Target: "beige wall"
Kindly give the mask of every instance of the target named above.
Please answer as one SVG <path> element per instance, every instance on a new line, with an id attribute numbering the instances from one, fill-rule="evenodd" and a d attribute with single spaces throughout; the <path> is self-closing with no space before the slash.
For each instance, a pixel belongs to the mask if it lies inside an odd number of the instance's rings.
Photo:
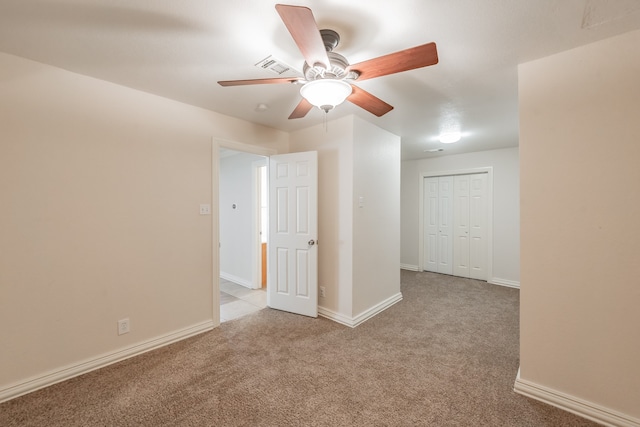
<path id="1" fill-rule="evenodd" d="M 0 55 L 0 323 L 6 326 L 0 329 L 0 396 L 7 396 L 31 380 L 62 377 L 73 369 L 165 338 L 217 325 L 217 295 L 212 294 L 213 245 L 217 215 L 199 216 L 199 204 L 212 202 L 212 190 L 217 184 L 212 177 L 213 137 L 263 145 L 285 151 L 289 148 L 287 134 L 169 100 L 5 54 Z M 116 335 L 116 320 L 127 317 L 131 320 L 131 333 L 120 336 Z"/>
<path id="2" fill-rule="evenodd" d="M 519 178 L 519 149 L 516 147 L 453 155 L 440 156 L 427 159 L 402 161 L 402 187 L 401 208 L 402 212 L 401 251 L 401 262 L 404 268 L 417 269 L 419 264 L 419 243 L 420 181 L 425 173 L 440 173 L 489 167 L 493 169 L 493 213 L 491 267 L 492 277 L 488 277 L 488 282 L 518 287 L 520 281 Z"/>
<path id="3" fill-rule="evenodd" d="M 326 298 L 319 298 L 319 307 L 337 313 L 348 318 L 352 317 L 353 234 L 352 224 L 353 210 L 353 117 L 346 117 L 328 122 L 326 128 L 320 125 L 290 133 L 290 152 L 318 151 L 318 286 L 324 286 L 326 290 Z M 319 114 L 314 110 L 310 114 Z"/>
<path id="4" fill-rule="evenodd" d="M 356 117 L 354 121 L 353 205 L 353 314 L 357 316 L 386 300 L 400 294 L 400 137 L 379 128 Z M 361 196 L 363 201 L 361 208 L 360 203 Z"/>
<path id="5" fill-rule="evenodd" d="M 559 392 L 640 422 L 640 248 L 640 79 L 640 32 L 636 31 L 549 57 L 521 65 L 519 72 L 521 179 L 521 380 L 551 392 Z"/>
<path id="6" fill-rule="evenodd" d="M 291 133 L 290 148 L 292 152 L 318 150 L 319 174 L 319 264 L 318 285 L 326 287 L 326 298 L 319 298 L 319 311 L 323 315 L 352 326 L 363 320 L 367 316 L 357 317 L 370 309 L 374 310 L 384 301 L 400 294 L 399 259 L 399 212 L 400 146 L 399 137 L 391 134 L 354 116 L 350 116 L 328 122 L 327 127 L 317 126 Z M 364 196 L 364 208 L 358 208 L 358 198 Z"/>

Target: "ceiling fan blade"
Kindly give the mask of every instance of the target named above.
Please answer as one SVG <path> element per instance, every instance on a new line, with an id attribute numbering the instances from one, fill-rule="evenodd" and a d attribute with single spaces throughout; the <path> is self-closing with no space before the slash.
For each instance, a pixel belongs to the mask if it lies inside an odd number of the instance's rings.
<path id="1" fill-rule="evenodd" d="M 347 99 L 347 100 L 373 114 L 379 117 L 391 111 L 394 107 L 390 105 L 366 91 L 354 85 L 352 85 L 353 90 L 351 95 Z"/>
<path id="2" fill-rule="evenodd" d="M 222 86 L 238 86 L 245 85 L 268 84 L 291 83 L 297 83 L 301 78 L 272 78 L 268 79 L 257 79 L 243 80 L 221 81 L 217 82 Z"/>
<path id="3" fill-rule="evenodd" d="M 294 119 L 301 118 L 305 117 L 308 112 L 313 108 L 313 105 L 308 102 L 305 98 L 302 98 L 300 102 L 288 118 L 289 119 Z"/>
<path id="4" fill-rule="evenodd" d="M 316 64 L 322 64 L 325 68 L 329 68 L 330 64 L 324 44 L 311 10 L 307 7 L 276 4 L 276 9 L 284 23 L 305 59 L 306 63 L 312 67 Z"/>
<path id="5" fill-rule="evenodd" d="M 411 48 L 365 61 L 350 66 L 348 69 L 359 73 L 358 81 L 401 72 L 433 65 L 438 64 L 438 58 L 436 44 L 432 42 L 427 44 Z"/>

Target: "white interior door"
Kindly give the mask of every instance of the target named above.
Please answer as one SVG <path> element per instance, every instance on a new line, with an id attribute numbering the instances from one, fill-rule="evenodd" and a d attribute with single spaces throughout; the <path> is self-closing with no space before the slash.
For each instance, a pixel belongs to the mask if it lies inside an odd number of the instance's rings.
<path id="1" fill-rule="evenodd" d="M 487 230 L 488 226 L 487 221 L 488 212 L 487 197 L 487 174 L 478 174 L 470 175 L 470 184 L 469 188 L 470 200 L 470 244 L 469 248 L 470 258 L 470 277 L 474 279 L 487 280 Z"/>
<path id="2" fill-rule="evenodd" d="M 453 218 L 453 176 L 438 177 L 438 273 L 449 274 L 453 274 L 453 228 L 452 224 Z"/>
<path id="3" fill-rule="evenodd" d="M 470 277 L 470 252 L 469 254 L 470 245 L 469 241 L 470 237 L 469 231 L 470 227 L 469 219 L 470 213 L 469 189 L 470 179 L 470 175 L 459 175 L 454 177 L 454 216 L 453 220 L 454 236 L 453 247 L 454 251 L 453 260 L 453 274 L 462 277 Z"/>
<path id="4" fill-rule="evenodd" d="M 434 272 L 438 271 L 438 191 L 438 177 L 424 178 L 424 213 L 425 217 L 424 224 L 424 270 Z"/>
<path id="5" fill-rule="evenodd" d="M 488 173 L 432 177 L 424 177 L 424 234 L 423 238 L 424 248 L 423 270 L 482 280 L 487 280 L 489 199 L 488 194 Z"/>
<path id="6" fill-rule="evenodd" d="M 317 152 L 303 152 L 271 156 L 269 164 L 269 228 L 267 305 L 272 308 L 313 317 L 317 317 L 317 185 L 318 177 Z"/>

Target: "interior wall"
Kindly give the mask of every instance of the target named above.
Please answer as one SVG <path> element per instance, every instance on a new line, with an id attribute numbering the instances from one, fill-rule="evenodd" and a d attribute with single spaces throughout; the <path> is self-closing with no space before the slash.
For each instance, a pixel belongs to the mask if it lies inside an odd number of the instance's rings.
<path id="1" fill-rule="evenodd" d="M 325 286 L 326 298 L 319 297 L 319 307 L 339 314 L 351 319 L 353 312 L 352 285 L 353 275 L 353 230 L 352 226 L 353 210 L 353 129 L 354 125 L 352 116 L 330 121 L 326 127 L 319 125 L 292 132 L 290 136 L 290 152 L 318 151 L 318 286 Z M 315 110 L 309 114 L 321 114 Z"/>
<path id="2" fill-rule="evenodd" d="M 318 151 L 319 172 L 318 176 L 319 186 L 319 277 L 318 284 L 325 287 L 327 297 L 319 298 L 319 311 L 333 319 L 352 326 L 366 319 L 366 312 L 380 310 L 387 300 L 397 301 L 400 297 L 399 252 L 399 178 L 400 146 L 399 137 L 376 127 L 355 116 L 349 116 L 328 122 L 326 127 L 320 125 L 290 133 L 290 152 Z M 363 197 L 363 208 L 359 208 L 359 197 Z"/>
<path id="3" fill-rule="evenodd" d="M 212 148 L 212 136 L 254 144 L 265 144 L 286 152 L 288 145 L 288 134 L 148 94 L 6 54 L 0 54 L 0 254 L 0 322 L 11 327 L 0 328 L 0 366 L 9 368 L 0 370 L 0 400 L 59 379 L 154 344 L 216 326 L 218 296 L 213 293 L 213 242 L 219 240 L 213 224 L 218 220 L 215 206 L 210 217 L 199 215 L 199 205 L 212 202 L 212 190 L 218 185 L 211 168 L 218 151 Z M 117 336 L 117 320 L 129 317 L 132 332 Z"/>
<path id="4" fill-rule="evenodd" d="M 386 300 L 400 295 L 400 137 L 377 127 L 355 116 L 354 120 L 353 213 L 353 311 L 355 317 Z"/>
<path id="5" fill-rule="evenodd" d="M 519 148 L 510 148 L 436 157 L 427 159 L 403 161 L 401 168 L 401 264 L 404 268 L 417 269 L 419 264 L 419 216 L 420 186 L 421 174 L 456 171 L 484 167 L 493 167 L 493 261 L 491 282 L 516 286 L 520 284 L 520 239 Z"/>
<path id="6" fill-rule="evenodd" d="M 257 217 L 255 213 L 257 203 L 256 182 L 257 178 L 254 174 L 254 163 L 266 164 L 266 158 L 256 155 L 238 152 L 228 156 L 223 156 L 220 160 L 219 178 L 220 182 L 219 191 L 220 275 L 226 279 L 250 288 L 257 288 L 259 284 L 256 270 L 257 260 Z"/>
<path id="7" fill-rule="evenodd" d="M 520 379 L 551 395 L 558 392 L 584 402 L 597 413 L 608 411 L 626 416 L 625 425 L 640 425 L 640 333 L 639 287 L 640 267 L 640 194 L 637 189 L 640 178 L 640 120 L 640 83 L 640 30 L 521 65 L 519 76 L 522 215 L 521 360 Z"/>

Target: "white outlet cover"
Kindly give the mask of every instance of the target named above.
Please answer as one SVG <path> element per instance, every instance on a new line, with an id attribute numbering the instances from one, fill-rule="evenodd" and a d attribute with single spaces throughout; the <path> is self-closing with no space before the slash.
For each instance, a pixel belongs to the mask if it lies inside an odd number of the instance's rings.
<path id="1" fill-rule="evenodd" d="M 211 213 L 211 205 L 209 204 L 201 204 L 200 207 L 200 215 L 210 215 Z"/>
<path id="2" fill-rule="evenodd" d="M 118 326 L 118 335 L 122 335 L 130 332 L 130 322 L 129 318 L 125 318 L 127 319 L 122 319 L 117 322 Z"/>

